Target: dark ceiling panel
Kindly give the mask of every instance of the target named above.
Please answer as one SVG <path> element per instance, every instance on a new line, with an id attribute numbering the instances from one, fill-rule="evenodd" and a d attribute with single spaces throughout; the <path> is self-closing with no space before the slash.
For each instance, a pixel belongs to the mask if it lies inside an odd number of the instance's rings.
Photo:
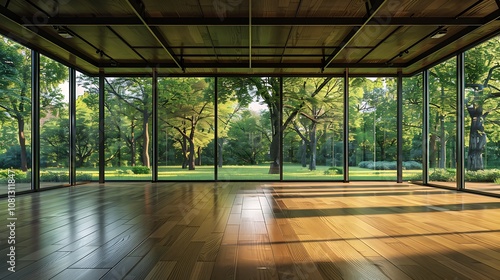
<path id="1" fill-rule="evenodd" d="M 0 3 L 0 32 L 49 56 L 90 74 L 97 74 L 101 66 L 114 75 L 148 74 L 152 67 L 161 67 L 161 72 L 175 75 L 208 73 L 221 74 L 283 73 L 296 75 L 309 74 L 341 74 L 347 66 L 357 75 L 370 74 L 394 75 L 400 69 L 406 74 L 420 70 L 500 30 L 500 11 L 496 0 L 408 0 L 392 1 L 372 0 L 368 1 L 354 0 L 341 1 L 321 0 L 310 1 L 300 0 L 194 0 L 170 1 L 142 0 L 60 1 L 34 1 L 13 0 Z M 439 29 L 447 29 L 447 35 L 439 39 L 430 39 L 430 34 Z M 58 35 L 73 35 L 69 40 Z M 373 7 L 369 13 L 367 7 L 370 3 Z M 250 24 L 250 2 L 252 19 Z"/>

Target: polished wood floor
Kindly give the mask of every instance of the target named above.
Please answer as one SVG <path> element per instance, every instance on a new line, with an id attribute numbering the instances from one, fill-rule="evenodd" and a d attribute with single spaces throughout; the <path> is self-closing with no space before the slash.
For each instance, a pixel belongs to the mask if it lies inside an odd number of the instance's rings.
<path id="1" fill-rule="evenodd" d="M 9 233 L 7 217 L 7 199 L 0 199 L 0 219 L 6 224 L 0 227 L 1 244 L 0 251 L 0 278 L 7 279 L 237 279 L 500 279 L 500 199 L 491 197 L 407 184 L 358 182 L 346 184 L 310 183 L 108 183 L 104 186 L 93 184 L 17 196 L 16 204 L 16 273 L 7 271 L 8 244 L 5 239 Z"/>

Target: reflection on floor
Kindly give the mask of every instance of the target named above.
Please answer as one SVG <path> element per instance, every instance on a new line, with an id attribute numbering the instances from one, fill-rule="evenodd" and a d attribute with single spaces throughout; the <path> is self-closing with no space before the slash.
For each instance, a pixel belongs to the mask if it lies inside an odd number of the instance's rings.
<path id="1" fill-rule="evenodd" d="M 5 279 L 284 279 L 500 279 L 500 199 L 473 194 L 407 184 L 383 183 L 279 183 L 108 183 L 104 185 L 92 184 L 17 196 L 14 215 L 16 219 L 15 238 L 16 273 L 8 272 L 7 254 L 11 251 L 7 242 L 2 242 L 0 248 L 4 261 L 0 262 L 0 278 Z M 5 226 L 0 228 L 1 236 L 8 236 L 10 230 Z M 0 211 L 0 219 L 7 223 L 7 211 Z M 7 209 L 7 199 L 0 200 L 0 208 Z"/>

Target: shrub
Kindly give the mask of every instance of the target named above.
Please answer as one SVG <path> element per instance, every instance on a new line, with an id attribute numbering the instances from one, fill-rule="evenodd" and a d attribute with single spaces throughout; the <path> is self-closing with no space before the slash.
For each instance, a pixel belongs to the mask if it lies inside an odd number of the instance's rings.
<path id="1" fill-rule="evenodd" d="M 343 168 L 339 167 L 330 167 L 329 169 L 324 171 L 324 175 L 334 175 L 343 174 Z"/>
<path id="2" fill-rule="evenodd" d="M 500 170 L 496 169 L 487 169 L 489 170 L 468 171 L 466 171 L 465 176 L 465 181 L 472 182 L 495 182 L 495 180 L 500 178 Z"/>
<path id="3" fill-rule="evenodd" d="M 396 170 L 397 168 L 397 162 L 395 161 L 379 161 L 375 162 L 371 161 L 363 161 L 358 164 L 358 167 L 363 168 L 365 168 L 375 170 Z M 422 168 L 422 164 L 415 161 L 406 161 L 402 163 L 403 167 L 403 169 L 410 170 L 421 170 Z"/>
<path id="4" fill-rule="evenodd" d="M 56 172 L 52 172 L 48 171 L 49 172 L 44 172 L 40 174 L 40 181 L 43 182 L 69 182 L 69 175 L 65 173 Z"/>
<path id="5" fill-rule="evenodd" d="M 92 174 L 85 173 L 81 173 L 76 175 L 76 180 L 79 181 L 91 181 L 92 179 Z"/>
<path id="6" fill-rule="evenodd" d="M 133 167 L 132 168 L 132 172 L 135 174 L 149 174 L 151 173 L 151 169 L 149 167 L 143 166 L 135 166 Z"/>
<path id="7" fill-rule="evenodd" d="M 431 173 L 429 175 L 429 180 L 432 181 L 452 182 L 456 180 L 455 173 L 453 172 L 451 172 L 446 169 L 436 169 Z"/>

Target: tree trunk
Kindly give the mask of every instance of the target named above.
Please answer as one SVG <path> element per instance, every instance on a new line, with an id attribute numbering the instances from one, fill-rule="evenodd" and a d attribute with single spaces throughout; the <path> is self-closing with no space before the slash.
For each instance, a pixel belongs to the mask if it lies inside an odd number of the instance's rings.
<path id="1" fill-rule="evenodd" d="M 306 167 L 307 166 L 306 159 L 307 148 L 306 143 L 303 139 L 302 141 L 301 144 L 300 148 L 301 146 L 301 163 L 302 167 Z"/>
<path id="2" fill-rule="evenodd" d="M 484 118 L 483 111 L 481 107 L 476 108 L 472 107 L 469 107 L 468 110 L 471 120 L 468 154 L 467 169 L 473 171 L 482 170 L 484 169 L 483 158 L 482 156 L 483 154 L 487 139 L 483 124 Z"/>
<path id="3" fill-rule="evenodd" d="M 24 128 L 25 124 L 24 119 L 21 117 L 16 119 L 18 119 L 18 131 L 19 141 L 21 152 L 21 164 L 20 169 L 25 172 L 27 171 L 27 160 L 26 141 L 24 132 Z"/>
<path id="4" fill-rule="evenodd" d="M 223 164 L 223 154 L 224 138 L 219 138 L 217 142 L 218 146 L 218 167 L 221 168 L 222 168 Z"/>
<path id="5" fill-rule="evenodd" d="M 441 144 L 440 149 L 440 153 L 439 168 L 446 168 L 446 139 L 444 123 L 444 116 L 440 116 L 439 120 L 440 122 L 440 142 Z"/>
<path id="6" fill-rule="evenodd" d="M 148 110 L 144 110 L 143 113 L 143 143 L 142 156 L 142 160 L 143 166 L 145 166 L 150 167 L 149 146 L 150 139 L 149 138 L 149 114 Z"/>
<path id="7" fill-rule="evenodd" d="M 317 153 L 316 148 L 317 144 L 316 125 L 313 125 L 313 126 L 310 131 L 309 136 L 310 153 L 310 157 L 309 170 L 316 170 L 316 161 Z"/>
<path id="8" fill-rule="evenodd" d="M 130 142 L 131 144 L 131 166 L 136 166 L 136 149 L 135 132 L 135 126 L 133 122 L 132 121 L 131 132 Z"/>
<path id="9" fill-rule="evenodd" d="M 280 172 L 280 135 L 281 127 L 279 115 L 276 111 L 275 113 L 271 113 L 271 119 L 273 127 L 273 133 L 271 142 L 270 147 L 270 158 L 271 162 L 269 172 L 269 174 L 279 174 Z"/>
<path id="10" fill-rule="evenodd" d="M 431 134 L 430 136 L 429 145 L 429 167 L 431 168 L 435 168 L 437 165 L 436 166 L 437 147 L 436 148 L 437 142 L 437 138 L 435 134 Z"/>
<path id="11" fill-rule="evenodd" d="M 195 170 L 195 147 L 194 143 L 190 138 L 189 140 L 189 147 L 188 164 L 189 170 Z"/>

